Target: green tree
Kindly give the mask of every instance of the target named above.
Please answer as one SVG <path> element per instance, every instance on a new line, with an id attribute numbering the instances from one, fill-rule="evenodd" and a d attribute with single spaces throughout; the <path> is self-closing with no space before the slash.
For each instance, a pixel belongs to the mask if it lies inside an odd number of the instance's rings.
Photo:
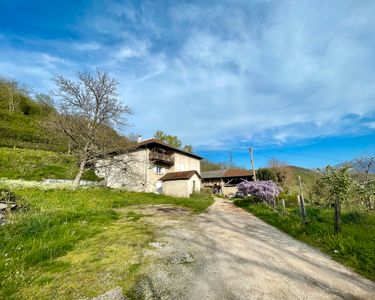
<path id="1" fill-rule="evenodd" d="M 191 153 L 193 152 L 193 148 L 192 145 L 186 145 L 183 147 L 183 151 Z"/>
<path id="2" fill-rule="evenodd" d="M 171 146 L 176 148 L 180 148 L 182 147 L 182 143 L 181 140 L 179 140 L 177 136 L 169 135 L 160 130 L 157 130 L 154 135 L 154 138 L 159 140 Z"/>
<path id="3" fill-rule="evenodd" d="M 368 210 L 370 210 L 374 208 L 374 202 L 373 204 L 375 193 L 375 180 L 369 180 L 371 181 L 361 182 L 355 182 L 354 192 L 361 202 L 361 204 L 365 206 Z"/>
<path id="4" fill-rule="evenodd" d="M 323 173 L 322 180 L 327 184 L 329 196 L 335 203 L 334 207 L 335 211 L 334 226 L 334 231 L 336 234 L 341 232 L 341 204 L 346 202 L 350 200 L 350 193 L 353 187 L 353 181 L 350 174 L 348 165 L 344 165 L 343 167 L 339 168 L 334 168 L 330 166 L 326 167 Z"/>
<path id="5" fill-rule="evenodd" d="M 276 182 L 278 182 L 278 178 L 277 174 L 275 170 L 271 168 L 260 168 L 259 170 L 258 168 L 256 175 L 257 179 L 263 181 L 270 180 Z"/>

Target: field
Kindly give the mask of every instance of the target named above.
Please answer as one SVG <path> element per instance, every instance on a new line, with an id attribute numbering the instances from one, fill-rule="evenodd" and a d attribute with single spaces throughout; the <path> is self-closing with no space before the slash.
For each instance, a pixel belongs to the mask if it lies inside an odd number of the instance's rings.
<path id="1" fill-rule="evenodd" d="M 312 207 L 307 206 L 306 210 L 308 221 L 307 225 L 303 225 L 299 216 L 299 212 L 298 208 L 293 206 L 287 207 L 284 216 L 279 205 L 275 211 L 265 204 L 254 203 L 250 200 L 236 200 L 235 204 L 241 207 L 274 226 L 300 240 L 318 248 L 329 255 L 334 259 L 352 268 L 356 271 L 373 280 L 375 279 L 375 212 L 353 211 L 342 211 L 342 233 L 337 235 L 333 234 L 333 209 L 329 209 Z"/>
<path id="2" fill-rule="evenodd" d="M 77 299 L 94 296 L 120 285 L 126 294 L 131 297 L 131 288 L 137 279 L 137 272 L 144 262 L 142 253 L 154 236 L 154 229 L 145 223 L 140 213 L 133 211 L 132 207 L 147 204 L 165 204 L 185 207 L 196 213 L 204 211 L 213 201 L 210 195 L 194 195 L 188 199 L 170 197 L 162 195 L 128 192 L 103 188 L 57 189 L 49 190 L 23 188 L 14 190 L 23 205 L 23 209 L 11 216 L 12 223 L 0 227 L 0 299 Z"/>

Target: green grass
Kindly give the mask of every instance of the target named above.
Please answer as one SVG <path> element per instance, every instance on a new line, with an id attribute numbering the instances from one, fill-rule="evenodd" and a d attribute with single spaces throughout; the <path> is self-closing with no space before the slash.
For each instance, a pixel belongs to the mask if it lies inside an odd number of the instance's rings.
<path id="1" fill-rule="evenodd" d="M 0 146 L 11 147 L 28 148 L 52 150 L 60 150 L 65 147 L 61 145 L 57 145 L 53 137 L 49 136 L 45 130 L 40 126 L 45 117 L 42 113 L 42 107 L 36 102 L 29 97 L 25 96 L 21 96 L 21 101 L 15 112 L 12 113 L 8 111 L 7 99 L 3 98 L 0 88 Z"/>
<path id="2" fill-rule="evenodd" d="M 0 178 L 4 177 L 10 179 L 17 179 L 34 180 L 38 181 L 44 178 L 69 179 L 74 179 L 78 169 L 75 159 L 72 155 L 43 150 L 23 149 L 0 148 Z M 92 170 L 84 172 L 83 179 L 88 180 L 97 180 L 99 179 Z"/>
<path id="3" fill-rule="evenodd" d="M 304 191 L 305 195 L 309 198 L 310 198 L 310 192 L 311 194 L 312 187 L 316 180 L 319 177 L 319 173 L 316 171 L 299 167 L 293 166 L 288 167 L 291 169 L 292 175 L 291 181 L 289 184 L 290 191 L 293 193 L 300 193 L 299 189 L 299 185 L 298 176 L 300 176 Z"/>
<path id="4" fill-rule="evenodd" d="M 308 207 L 306 209 L 309 224 L 303 225 L 299 216 L 299 211 L 297 207 L 288 207 L 284 217 L 279 206 L 276 212 L 264 204 L 255 204 L 248 200 L 237 200 L 233 203 L 252 213 L 263 220 L 296 238 L 320 249 L 336 260 L 349 266 L 358 272 L 375 281 L 375 213 L 344 211 L 342 213 L 342 233 L 338 235 L 333 234 L 333 210 L 320 208 Z"/>
<path id="5" fill-rule="evenodd" d="M 84 188 L 72 190 L 66 189 L 51 190 L 25 189 L 13 190 L 22 200 L 25 209 L 11 215 L 11 223 L 0 228 L 0 299 L 76 299 L 95 296 L 116 286 L 122 286 L 126 293 L 137 278 L 137 272 L 142 262 L 141 253 L 154 236 L 153 230 L 142 221 L 142 216 L 139 212 L 125 211 L 127 207 L 145 204 L 168 204 L 186 207 L 197 213 L 201 212 L 213 203 L 212 197 L 196 195 L 189 199 L 177 198 L 153 194 L 127 192 L 103 188 Z"/>

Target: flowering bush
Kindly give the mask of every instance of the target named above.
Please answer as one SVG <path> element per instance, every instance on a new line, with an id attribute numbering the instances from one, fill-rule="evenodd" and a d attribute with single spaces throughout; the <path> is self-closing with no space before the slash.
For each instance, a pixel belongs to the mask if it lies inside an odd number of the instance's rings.
<path id="1" fill-rule="evenodd" d="M 272 181 L 244 181 L 237 185 L 238 191 L 242 192 L 245 195 L 251 195 L 256 197 L 269 204 L 273 204 L 275 200 L 275 198 L 279 195 L 282 190 L 279 186 Z"/>

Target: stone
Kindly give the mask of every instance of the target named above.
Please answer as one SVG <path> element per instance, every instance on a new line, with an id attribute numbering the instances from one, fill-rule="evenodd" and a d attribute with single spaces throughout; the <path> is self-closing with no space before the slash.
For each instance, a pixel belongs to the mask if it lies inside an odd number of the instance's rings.
<path id="1" fill-rule="evenodd" d="M 0 202 L 0 210 L 4 210 L 7 209 L 7 204 L 2 202 Z"/>

